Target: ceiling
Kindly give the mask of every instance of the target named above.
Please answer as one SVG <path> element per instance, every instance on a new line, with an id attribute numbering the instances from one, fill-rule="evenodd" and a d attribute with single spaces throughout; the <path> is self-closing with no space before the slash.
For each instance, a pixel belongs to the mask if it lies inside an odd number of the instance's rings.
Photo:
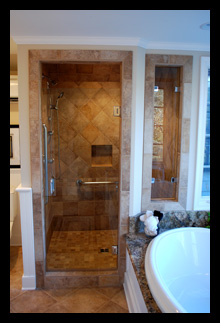
<path id="1" fill-rule="evenodd" d="M 119 45 L 140 46 L 149 49 L 174 49 L 197 50 L 210 50 L 210 30 L 201 30 L 200 25 L 210 21 L 210 10 L 10 10 L 10 35 L 12 39 L 10 47 L 10 55 L 16 55 L 17 48 L 16 44 L 74 44 L 97 45 Z"/>
<path id="2" fill-rule="evenodd" d="M 73 41 L 77 42 L 84 41 L 95 41 L 116 42 L 123 39 L 129 43 L 135 42 L 139 45 L 146 47 L 159 43 L 179 43 L 191 45 L 196 44 L 200 47 L 206 47 L 209 45 L 210 37 L 209 31 L 200 29 L 200 25 L 210 21 L 210 10 L 10 10 L 10 34 L 16 43 L 37 43 L 47 41 L 56 43 L 63 39 L 64 42 Z"/>

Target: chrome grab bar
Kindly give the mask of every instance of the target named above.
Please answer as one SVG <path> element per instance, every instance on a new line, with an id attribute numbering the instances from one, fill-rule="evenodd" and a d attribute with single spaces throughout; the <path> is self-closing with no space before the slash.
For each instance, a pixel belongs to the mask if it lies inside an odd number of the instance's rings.
<path id="1" fill-rule="evenodd" d="M 44 153 L 43 158 L 44 156 L 45 173 L 45 204 L 49 203 L 48 202 L 48 165 L 47 148 L 47 128 L 45 124 L 43 124 L 44 132 Z"/>
<path id="2" fill-rule="evenodd" d="M 89 185 L 93 184 L 91 185 L 100 184 L 116 184 L 116 189 L 117 187 L 119 182 L 117 181 L 104 181 L 100 182 L 102 181 L 98 182 L 84 182 L 80 179 L 79 178 L 76 182 L 78 186 L 81 185 Z"/>

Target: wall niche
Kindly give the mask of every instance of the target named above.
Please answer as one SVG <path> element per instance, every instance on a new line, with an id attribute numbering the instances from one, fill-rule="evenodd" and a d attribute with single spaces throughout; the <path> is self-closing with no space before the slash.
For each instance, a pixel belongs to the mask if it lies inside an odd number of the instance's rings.
<path id="1" fill-rule="evenodd" d="M 92 162 L 92 167 L 112 167 L 112 145 L 93 145 L 91 146 Z"/>

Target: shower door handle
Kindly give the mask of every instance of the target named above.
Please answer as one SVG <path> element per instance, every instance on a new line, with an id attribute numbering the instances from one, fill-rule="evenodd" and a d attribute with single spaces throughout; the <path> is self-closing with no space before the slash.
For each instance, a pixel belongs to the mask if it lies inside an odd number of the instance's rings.
<path id="1" fill-rule="evenodd" d="M 104 181 L 100 182 L 102 181 L 98 182 L 84 182 L 80 179 L 76 181 L 77 185 L 88 185 L 95 184 L 93 185 L 102 184 L 116 184 L 116 185 L 120 182 L 116 181 Z"/>
<path id="2" fill-rule="evenodd" d="M 44 156 L 43 154 L 44 159 L 45 175 L 45 204 L 49 203 L 48 202 L 48 165 L 47 148 L 47 128 L 45 124 L 43 124 L 44 132 Z"/>
<path id="3" fill-rule="evenodd" d="M 76 182 L 76 183 L 78 186 L 83 185 L 90 185 L 105 184 L 115 184 L 116 186 L 117 189 L 118 187 L 119 182 L 117 181 L 104 181 L 100 182 L 102 181 L 98 182 L 85 182 L 80 179 L 79 178 Z"/>

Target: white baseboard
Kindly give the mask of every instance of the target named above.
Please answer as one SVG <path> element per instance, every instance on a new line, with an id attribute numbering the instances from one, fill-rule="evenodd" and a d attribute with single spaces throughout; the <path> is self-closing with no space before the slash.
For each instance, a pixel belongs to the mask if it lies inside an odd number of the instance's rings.
<path id="1" fill-rule="evenodd" d="M 22 290 L 32 290 L 36 289 L 36 277 L 34 276 L 24 276 L 23 274 L 22 279 Z"/>

